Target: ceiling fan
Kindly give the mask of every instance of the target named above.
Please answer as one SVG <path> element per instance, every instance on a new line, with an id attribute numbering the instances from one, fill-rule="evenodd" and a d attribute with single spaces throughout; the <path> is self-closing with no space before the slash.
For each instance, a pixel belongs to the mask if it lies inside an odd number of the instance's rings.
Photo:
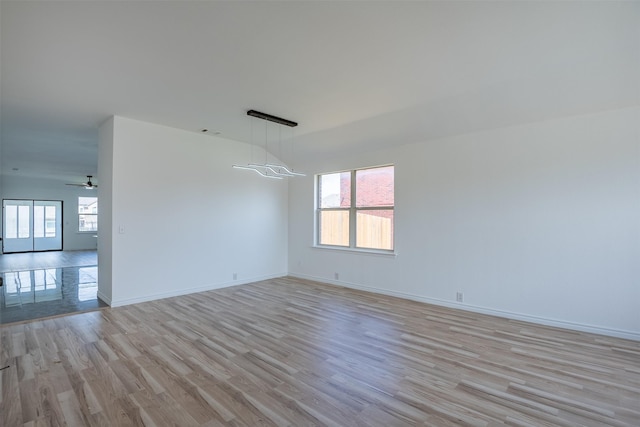
<path id="1" fill-rule="evenodd" d="M 83 187 L 86 189 L 93 189 L 99 187 L 91 182 L 92 175 L 87 175 L 87 179 L 88 178 L 87 182 L 79 184 L 74 184 L 68 183 L 65 185 L 74 186 Z"/>

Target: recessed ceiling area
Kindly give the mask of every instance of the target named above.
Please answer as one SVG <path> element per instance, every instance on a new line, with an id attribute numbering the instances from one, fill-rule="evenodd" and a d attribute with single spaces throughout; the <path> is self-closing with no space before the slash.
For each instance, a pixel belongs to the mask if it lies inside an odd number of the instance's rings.
<path id="1" fill-rule="evenodd" d="M 639 8 L 637 2 L 494 2 L 251 2 L 115 2 L 1 1 L 1 77 L 2 172 L 67 180 L 78 179 L 96 171 L 97 127 L 113 114 L 198 132 L 205 128 L 227 139 L 249 142 L 251 128 L 245 111 L 254 109 L 297 121 L 295 139 L 297 156 L 323 156 L 428 140 L 433 138 L 638 104 L 640 65 Z"/>

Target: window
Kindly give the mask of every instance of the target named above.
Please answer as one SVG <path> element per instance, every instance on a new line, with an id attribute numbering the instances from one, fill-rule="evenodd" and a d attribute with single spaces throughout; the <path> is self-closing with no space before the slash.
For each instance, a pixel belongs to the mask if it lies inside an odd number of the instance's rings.
<path id="1" fill-rule="evenodd" d="M 394 247 L 394 165 L 317 175 L 317 230 L 316 243 L 320 245 L 392 251 Z"/>
<path id="2" fill-rule="evenodd" d="M 98 205 L 98 201 L 97 197 L 78 197 L 78 211 L 79 223 L 78 221 L 79 229 L 78 227 L 79 232 L 97 232 Z"/>
<path id="3" fill-rule="evenodd" d="M 34 203 L 33 211 L 34 209 L 34 238 L 47 238 L 56 237 L 56 207 L 47 205 L 37 205 Z"/>

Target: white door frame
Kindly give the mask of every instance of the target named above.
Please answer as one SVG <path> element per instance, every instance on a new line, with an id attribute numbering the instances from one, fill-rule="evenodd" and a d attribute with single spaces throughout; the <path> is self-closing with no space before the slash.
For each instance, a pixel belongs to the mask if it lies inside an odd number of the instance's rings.
<path id="1" fill-rule="evenodd" d="M 3 214 L 2 253 L 8 253 L 62 250 L 62 201 L 29 200 L 13 199 L 3 199 Z M 16 222 L 8 227 L 8 222 Z M 49 207 L 53 207 L 53 212 Z"/>

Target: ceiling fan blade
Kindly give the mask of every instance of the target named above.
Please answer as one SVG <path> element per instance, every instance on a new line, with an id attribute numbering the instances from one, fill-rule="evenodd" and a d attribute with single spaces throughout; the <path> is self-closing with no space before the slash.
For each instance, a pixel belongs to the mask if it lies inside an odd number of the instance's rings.
<path id="1" fill-rule="evenodd" d="M 93 177 L 93 175 L 87 175 L 88 180 L 86 182 L 78 184 L 74 183 L 66 183 L 65 185 L 81 187 L 83 187 L 86 189 L 93 189 L 98 187 L 97 185 L 93 184 L 91 180 Z"/>

